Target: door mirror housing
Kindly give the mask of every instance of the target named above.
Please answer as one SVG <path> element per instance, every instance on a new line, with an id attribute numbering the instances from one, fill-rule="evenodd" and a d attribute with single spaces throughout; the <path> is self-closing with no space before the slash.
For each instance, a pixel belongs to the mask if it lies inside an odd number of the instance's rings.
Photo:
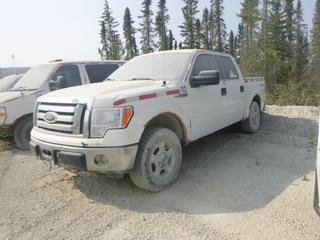
<path id="1" fill-rule="evenodd" d="M 65 80 L 64 76 L 60 75 L 62 76 L 58 76 L 56 80 L 53 80 L 53 79 L 49 81 L 49 87 L 50 91 L 53 91 L 58 90 L 64 88 L 62 87 L 64 84 Z"/>
<path id="2" fill-rule="evenodd" d="M 190 81 L 191 87 L 195 88 L 203 86 L 218 85 L 220 82 L 220 71 L 216 70 L 211 70 L 209 71 L 201 71 L 199 74 L 199 76 L 193 76 Z"/>

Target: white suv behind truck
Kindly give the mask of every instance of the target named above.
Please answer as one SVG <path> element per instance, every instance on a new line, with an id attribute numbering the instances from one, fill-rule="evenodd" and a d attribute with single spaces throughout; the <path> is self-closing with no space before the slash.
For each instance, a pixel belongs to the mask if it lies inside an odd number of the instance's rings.
<path id="1" fill-rule="evenodd" d="M 14 136 L 15 141 L 19 149 L 24 150 L 29 150 L 30 133 L 32 128 L 33 111 L 35 103 L 38 97 L 51 91 L 81 85 L 100 82 L 104 80 L 124 63 L 123 61 L 110 61 L 88 62 L 63 62 L 60 60 L 55 60 L 48 64 L 37 66 L 28 71 L 9 91 L 0 93 L 0 136 L 3 137 Z"/>
<path id="2" fill-rule="evenodd" d="M 56 164 L 69 167 L 74 167 L 103 174 L 129 174 L 133 182 L 139 187 L 148 191 L 157 192 L 162 190 L 175 182 L 180 172 L 182 157 L 182 145 L 187 145 L 196 140 L 235 123 L 242 122 L 242 129 L 248 133 L 254 133 L 259 130 L 261 119 L 260 113 L 265 105 L 265 83 L 263 78 L 244 79 L 236 63 L 230 55 L 207 51 L 197 50 L 179 50 L 154 53 L 140 56 L 133 59 L 113 73 L 106 82 L 63 90 L 53 92 L 39 98 L 35 106 L 34 119 L 34 127 L 31 134 L 31 150 L 42 159 L 52 161 Z"/>

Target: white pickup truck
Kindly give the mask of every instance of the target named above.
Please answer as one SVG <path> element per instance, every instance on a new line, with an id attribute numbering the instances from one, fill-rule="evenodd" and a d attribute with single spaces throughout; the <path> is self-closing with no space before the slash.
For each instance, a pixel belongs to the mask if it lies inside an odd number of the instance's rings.
<path id="1" fill-rule="evenodd" d="M 94 83 L 101 82 L 104 80 L 124 63 L 123 61 L 117 61 L 81 62 L 63 62 L 60 60 L 55 60 L 48 64 L 37 66 L 28 71 L 9 91 L 0 93 L 0 136 L 5 137 L 13 135 L 18 148 L 22 150 L 29 150 L 30 133 L 32 128 L 32 116 L 35 102 L 38 97 L 48 92 L 69 87 Z"/>
<path id="2" fill-rule="evenodd" d="M 146 191 L 159 192 L 175 182 L 180 172 L 182 157 L 181 145 L 186 145 L 198 139 L 235 123 L 242 121 L 243 130 L 248 133 L 256 133 L 260 126 L 260 111 L 265 107 L 265 83 L 263 78 L 244 79 L 236 63 L 230 55 L 200 50 L 180 50 L 154 53 L 140 56 L 131 60 L 112 74 L 107 81 L 97 84 L 53 92 L 39 98 L 35 106 L 34 119 L 34 127 L 31 134 L 31 149 L 40 159 L 52 161 L 56 164 L 84 169 L 88 171 L 111 175 L 128 173 L 135 184 Z"/>
<path id="3" fill-rule="evenodd" d="M 320 178 L 320 115 L 319 117 L 319 130 L 318 139 L 317 156 L 317 165 L 315 185 L 314 203 L 314 208 L 317 214 L 320 216 L 320 186 L 319 182 Z"/>

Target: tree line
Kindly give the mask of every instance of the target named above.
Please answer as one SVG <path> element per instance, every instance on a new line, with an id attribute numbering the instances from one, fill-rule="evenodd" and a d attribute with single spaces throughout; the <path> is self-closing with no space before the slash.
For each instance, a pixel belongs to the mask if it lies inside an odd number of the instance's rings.
<path id="1" fill-rule="evenodd" d="M 319 97 L 320 77 L 320 0 L 317 0 L 314 14 L 310 40 L 309 31 L 304 21 L 302 0 L 242 0 L 239 16 L 240 20 L 237 31 L 227 32 L 226 24 L 224 18 L 224 11 L 223 0 L 210 0 L 210 4 L 200 12 L 198 5 L 198 0 L 181 0 L 185 4 L 181 10 L 184 20 L 179 27 L 183 41 L 178 43 L 167 25 L 170 19 L 166 0 L 157 0 L 157 11 L 154 15 L 152 8 L 153 0 L 143 0 L 141 4 L 140 23 L 138 30 L 134 26 L 134 21 L 129 8 L 125 9 L 123 20 L 123 41 L 121 38 L 118 29 L 119 24 L 114 17 L 107 0 L 105 0 L 103 13 L 100 22 L 101 29 L 100 33 L 101 45 L 99 52 L 102 59 L 130 59 L 138 55 L 158 51 L 177 49 L 203 49 L 229 53 L 235 58 L 245 76 L 264 76 L 267 84 L 268 103 L 273 104 L 317 105 Z M 138 48 L 136 33 L 140 32 L 140 48 Z"/>

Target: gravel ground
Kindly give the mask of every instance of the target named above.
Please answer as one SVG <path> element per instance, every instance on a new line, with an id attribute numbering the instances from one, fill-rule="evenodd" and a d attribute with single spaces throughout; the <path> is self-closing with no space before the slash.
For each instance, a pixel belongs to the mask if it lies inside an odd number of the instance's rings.
<path id="1" fill-rule="evenodd" d="M 157 194 L 146 193 L 136 188 L 127 177 L 123 179 L 109 179 L 104 176 L 70 173 L 37 160 L 31 154 L 19 152 L 13 148 L 0 153 L 0 239 L 164 239 L 241 239 L 245 240 L 282 239 L 320 239 L 320 220 L 312 209 L 313 201 L 315 158 L 315 146 L 311 142 L 316 142 L 318 109 L 311 107 L 284 107 L 268 106 L 261 131 L 255 135 L 246 135 L 234 132 L 219 132 L 198 141 L 185 148 L 181 175 L 176 184 L 165 191 Z"/>

